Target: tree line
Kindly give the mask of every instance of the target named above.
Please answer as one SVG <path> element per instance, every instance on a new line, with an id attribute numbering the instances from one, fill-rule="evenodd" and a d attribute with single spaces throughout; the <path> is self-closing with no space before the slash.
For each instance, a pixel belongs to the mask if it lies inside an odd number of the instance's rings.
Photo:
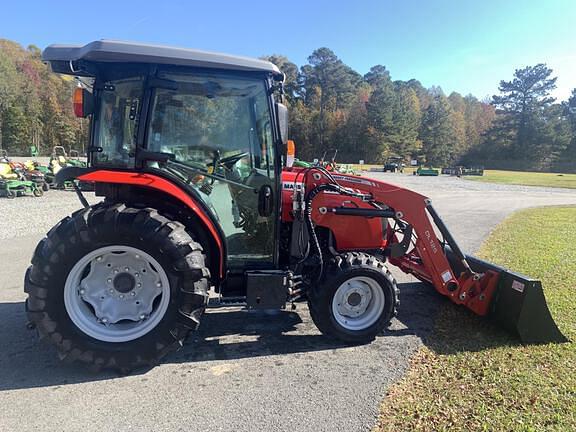
<path id="1" fill-rule="evenodd" d="M 276 64 L 286 75 L 286 100 L 290 108 L 291 136 L 296 140 L 298 157 L 305 159 L 319 158 L 326 151 L 338 149 L 338 158 L 344 162 L 382 163 L 387 157 L 398 156 L 436 166 L 444 166 L 457 164 L 480 165 L 496 168 L 576 171 L 576 88 L 568 101 L 558 102 L 549 95 L 556 87 L 556 78 L 552 77 L 553 71 L 543 64 L 517 69 L 511 81 L 501 80 L 498 93 L 489 100 L 479 100 L 471 94 L 463 96 L 455 91 L 446 96 L 440 87 L 425 88 L 418 80 L 392 80 L 390 73 L 384 65 L 375 65 L 363 76 L 345 64 L 329 48 L 319 48 L 309 56 L 307 64 L 299 68 L 285 56 L 275 55 L 263 57 Z"/>
<path id="2" fill-rule="evenodd" d="M 71 99 L 75 84 L 73 77 L 54 75 L 41 60 L 41 52 L 39 48 L 32 45 L 25 49 L 18 44 L 8 40 L 0 39 L 0 147 L 6 150 L 9 155 L 30 155 L 30 147 L 34 146 L 43 154 L 50 154 L 52 146 L 61 145 L 68 149 L 77 149 L 82 150 L 87 138 L 87 121 L 76 118 L 73 113 Z"/>
<path id="3" fill-rule="evenodd" d="M 338 160 L 344 162 L 382 163 L 389 156 L 398 156 L 437 166 L 446 166 L 460 163 L 500 168 L 576 170 L 576 88 L 569 100 L 560 102 L 549 96 L 557 84 L 552 70 L 542 63 L 516 70 L 511 81 L 500 81 L 499 93 L 490 100 L 480 100 L 470 94 L 464 96 L 456 92 L 446 95 L 440 87 L 425 88 L 418 80 L 393 80 L 388 69 L 382 65 L 375 65 L 364 76 L 349 67 L 328 48 L 319 48 L 309 56 L 307 64 L 299 67 L 283 55 L 265 56 L 286 74 L 285 98 L 290 110 L 290 135 L 296 142 L 298 158 L 310 160 L 338 150 Z M 75 84 L 72 77 L 54 75 L 41 60 L 41 52 L 35 45 L 24 48 L 14 42 L 0 39 L 0 147 L 15 155 L 27 155 L 33 144 L 43 154 L 49 154 L 53 146 L 62 145 L 66 148 L 84 149 L 87 138 L 87 122 L 73 116 L 71 98 Z"/>

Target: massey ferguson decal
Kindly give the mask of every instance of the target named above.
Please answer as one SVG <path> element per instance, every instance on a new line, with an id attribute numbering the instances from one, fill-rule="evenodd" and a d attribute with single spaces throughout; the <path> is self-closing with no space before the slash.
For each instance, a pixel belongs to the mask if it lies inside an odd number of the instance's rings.
<path id="1" fill-rule="evenodd" d="M 303 183 L 301 182 L 288 182 L 284 181 L 282 185 L 282 189 L 287 190 L 295 190 L 293 189 L 301 190 L 303 187 Z"/>
<path id="2" fill-rule="evenodd" d="M 368 186 L 376 186 L 376 184 L 375 183 L 365 179 L 353 177 L 337 175 L 331 175 L 337 180 L 344 181 L 352 183 L 362 184 Z"/>

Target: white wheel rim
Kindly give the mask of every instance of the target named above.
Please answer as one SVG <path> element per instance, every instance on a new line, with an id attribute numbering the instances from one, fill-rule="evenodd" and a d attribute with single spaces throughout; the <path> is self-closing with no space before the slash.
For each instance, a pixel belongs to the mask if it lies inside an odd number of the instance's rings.
<path id="1" fill-rule="evenodd" d="M 99 248 L 85 255 L 74 265 L 65 282 L 64 291 L 65 308 L 71 320 L 82 332 L 95 339 L 106 342 L 125 342 L 137 339 L 147 334 L 158 325 L 166 313 L 170 299 L 170 288 L 167 275 L 158 261 L 148 254 L 136 248 L 122 245 L 116 245 Z"/>
<path id="2" fill-rule="evenodd" d="M 335 319 L 339 325 L 348 330 L 353 331 L 359 331 L 364 330 L 376 323 L 383 313 L 385 305 L 385 298 L 383 290 L 377 281 L 369 277 L 359 276 L 347 280 L 339 286 L 334 295 L 332 302 L 332 312 Z"/>

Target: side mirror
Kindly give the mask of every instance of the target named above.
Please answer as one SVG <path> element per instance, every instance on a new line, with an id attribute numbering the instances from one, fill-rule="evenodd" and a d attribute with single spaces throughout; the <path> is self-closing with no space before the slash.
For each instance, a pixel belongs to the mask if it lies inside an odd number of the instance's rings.
<path id="1" fill-rule="evenodd" d="M 276 103 L 276 108 L 277 122 L 279 129 L 280 138 L 283 144 L 286 144 L 288 137 L 288 122 L 289 124 L 288 110 L 286 106 L 280 103 Z"/>

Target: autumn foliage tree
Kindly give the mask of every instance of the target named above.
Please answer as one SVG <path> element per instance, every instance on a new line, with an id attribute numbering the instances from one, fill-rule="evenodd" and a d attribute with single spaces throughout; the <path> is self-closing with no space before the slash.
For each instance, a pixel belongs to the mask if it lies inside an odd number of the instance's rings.
<path id="1" fill-rule="evenodd" d="M 85 121 L 74 118 L 71 103 L 71 97 L 75 84 L 73 78 L 54 75 L 41 60 L 41 52 L 36 46 L 29 46 L 26 50 L 16 43 L 6 40 L 0 40 L 0 146 L 10 154 L 17 155 L 29 154 L 30 146 L 34 145 L 44 154 L 49 154 L 53 146 L 62 145 L 69 149 L 73 148 L 82 149 L 85 142 L 87 133 Z"/>
<path id="2" fill-rule="evenodd" d="M 337 149 L 340 162 L 382 163 L 391 155 L 439 166 L 458 164 L 545 169 L 559 168 L 576 171 L 576 88 L 567 102 L 558 103 L 550 96 L 556 85 L 552 70 L 543 64 L 517 69 L 510 81 L 501 80 L 498 94 L 489 101 L 482 101 L 470 94 L 465 96 L 453 91 L 448 97 L 439 87 L 426 88 L 416 78 L 406 81 L 394 80 L 385 65 L 376 64 L 363 76 L 348 66 L 330 48 L 322 47 L 313 51 L 305 64 L 299 67 L 282 54 L 276 54 L 262 57 L 277 65 L 285 74 L 285 103 L 289 106 L 291 138 L 296 141 L 297 157 L 308 160 L 319 158 L 326 152 L 328 157 Z M 87 139 L 87 122 L 73 117 L 70 100 L 75 83 L 73 78 L 53 74 L 41 60 L 39 49 L 33 46 L 26 48 L 7 40 L 0 40 L 0 145 L 12 154 L 27 154 L 32 144 L 48 155 L 54 145 L 83 149 Z"/>

